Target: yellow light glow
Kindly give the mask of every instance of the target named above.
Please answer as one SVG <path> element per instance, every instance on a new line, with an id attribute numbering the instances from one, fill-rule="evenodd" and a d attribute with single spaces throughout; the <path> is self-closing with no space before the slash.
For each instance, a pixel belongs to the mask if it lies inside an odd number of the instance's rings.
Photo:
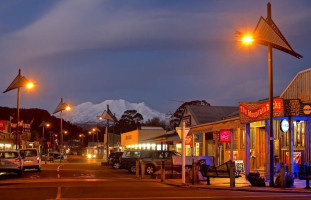
<path id="1" fill-rule="evenodd" d="M 102 120 L 104 118 L 100 117 L 99 116 L 99 120 Z"/>
<path id="2" fill-rule="evenodd" d="M 65 110 L 68 111 L 72 110 L 71 109 L 71 107 L 70 106 L 66 106 Z"/>
<path id="3" fill-rule="evenodd" d="M 50 127 L 50 124 L 46 124 L 46 127 Z"/>
<path id="4" fill-rule="evenodd" d="M 241 40 L 243 44 L 249 46 L 247 45 L 251 45 L 254 41 L 254 39 L 252 35 L 248 34 L 246 35 L 244 35 L 241 39 Z"/>
<path id="5" fill-rule="evenodd" d="M 87 155 L 88 158 L 92 158 L 92 155 L 90 154 Z"/>
<path id="6" fill-rule="evenodd" d="M 29 81 L 26 85 L 27 90 L 28 89 L 32 89 L 34 87 L 34 83 L 30 82 Z"/>
<path id="7" fill-rule="evenodd" d="M 87 133 L 92 134 L 92 132 L 90 131 Z"/>
<path id="8" fill-rule="evenodd" d="M 93 158 L 96 158 L 96 155 L 94 153 Z"/>
<path id="9" fill-rule="evenodd" d="M 93 128 L 92 131 L 95 131 L 97 129 Z"/>

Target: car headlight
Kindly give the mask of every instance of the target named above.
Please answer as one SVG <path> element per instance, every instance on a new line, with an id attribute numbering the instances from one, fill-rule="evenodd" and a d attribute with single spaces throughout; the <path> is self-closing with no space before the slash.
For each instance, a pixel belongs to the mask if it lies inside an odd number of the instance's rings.
<path id="1" fill-rule="evenodd" d="M 94 153 L 93 158 L 96 158 L 96 155 Z"/>
<path id="2" fill-rule="evenodd" d="M 88 154 L 87 157 L 90 158 L 93 156 L 90 154 Z"/>

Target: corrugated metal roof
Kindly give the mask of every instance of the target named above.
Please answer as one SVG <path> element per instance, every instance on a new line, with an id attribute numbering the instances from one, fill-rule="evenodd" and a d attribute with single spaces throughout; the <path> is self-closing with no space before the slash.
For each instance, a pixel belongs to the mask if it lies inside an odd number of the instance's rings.
<path id="1" fill-rule="evenodd" d="M 311 68 L 302 71 L 297 74 L 291 82 L 286 88 L 280 96 L 281 98 L 286 99 L 299 99 L 303 102 L 311 102 Z"/>
<path id="2" fill-rule="evenodd" d="M 187 106 L 187 108 L 191 113 L 197 123 L 198 124 L 202 124 L 217 121 L 221 120 L 226 116 L 234 112 L 240 111 L 238 107 L 226 106 L 213 106 L 193 105 L 189 105 L 191 106 Z"/>

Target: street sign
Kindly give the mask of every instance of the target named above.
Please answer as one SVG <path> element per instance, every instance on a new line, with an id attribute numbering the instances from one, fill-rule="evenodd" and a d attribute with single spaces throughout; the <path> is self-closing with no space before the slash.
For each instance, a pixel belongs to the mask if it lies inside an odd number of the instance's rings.
<path id="1" fill-rule="evenodd" d="M 180 138 L 181 139 L 182 139 L 182 135 L 181 137 L 182 131 L 182 127 L 176 127 L 176 131 L 178 134 Z M 184 137 L 186 137 L 186 136 L 190 130 L 190 128 L 185 128 L 184 133 Z"/>

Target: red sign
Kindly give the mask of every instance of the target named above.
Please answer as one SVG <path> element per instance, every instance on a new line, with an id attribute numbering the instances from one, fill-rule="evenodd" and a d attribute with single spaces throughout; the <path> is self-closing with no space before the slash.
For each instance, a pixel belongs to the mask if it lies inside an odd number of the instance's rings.
<path id="1" fill-rule="evenodd" d="M 220 130 L 220 142 L 230 142 L 231 136 L 230 138 L 231 132 L 230 130 Z"/>
<path id="2" fill-rule="evenodd" d="M 241 123 L 249 123 L 249 122 L 262 120 L 269 119 L 269 110 L 270 112 L 269 106 L 269 102 L 240 102 L 239 106 Z M 284 113 L 283 100 L 281 99 L 274 99 L 273 101 L 273 105 L 274 117 L 283 117 Z"/>
<path id="3" fill-rule="evenodd" d="M 192 135 L 187 135 L 185 139 L 185 145 L 189 145 L 192 146 Z"/>
<path id="4" fill-rule="evenodd" d="M 299 164 L 301 164 L 301 152 L 293 152 L 293 159 L 294 163 Z M 289 152 L 286 152 L 286 162 L 287 166 L 289 162 L 288 155 L 289 157 Z"/>
<path id="5" fill-rule="evenodd" d="M 50 142 L 48 140 L 47 145 L 50 145 Z"/>
<path id="6" fill-rule="evenodd" d="M 5 130 L 6 126 L 6 121 L 4 120 L 0 120 L 0 130 Z"/>

